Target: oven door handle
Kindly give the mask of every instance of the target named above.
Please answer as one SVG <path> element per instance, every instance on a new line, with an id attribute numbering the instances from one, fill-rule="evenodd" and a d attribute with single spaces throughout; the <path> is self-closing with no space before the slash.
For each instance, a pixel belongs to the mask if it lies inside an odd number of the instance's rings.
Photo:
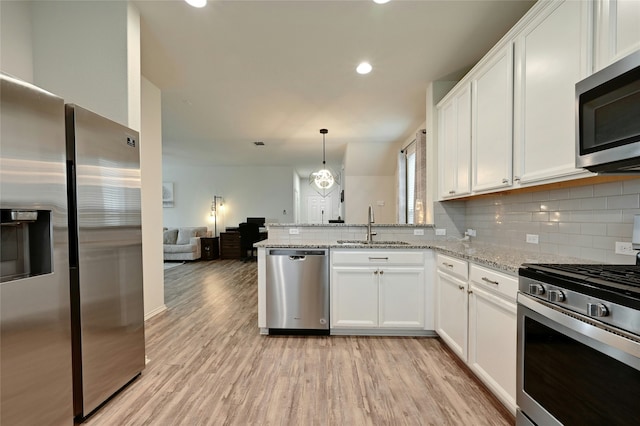
<path id="1" fill-rule="evenodd" d="M 639 337 L 627 332 L 596 321 L 591 318 L 564 309 L 541 300 L 535 299 L 522 293 L 517 294 L 518 309 L 521 306 L 527 308 L 545 318 L 550 323 L 555 323 L 571 331 L 572 337 L 580 341 L 586 337 L 616 349 L 625 354 L 628 355 L 619 360 L 640 370 L 640 339 Z"/>

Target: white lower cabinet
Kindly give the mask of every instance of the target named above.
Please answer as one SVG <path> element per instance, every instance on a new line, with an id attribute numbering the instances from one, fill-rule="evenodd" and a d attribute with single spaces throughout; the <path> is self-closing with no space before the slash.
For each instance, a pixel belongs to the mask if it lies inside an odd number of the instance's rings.
<path id="1" fill-rule="evenodd" d="M 424 328 L 424 295 L 425 281 L 424 268 L 388 268 L 380 268 L 378 276 L 379 290 L 379 327 L 384 328 Z"/>
<path id="2" fill-rule="evenodd" d="M 331 282 L 331 327 L 364 328 L 378 327 L 378 310 L 379 298 L 377 277 L 374 277 L 375 268 L 343 267 L 333 267 Z"/>
<path id="3" fill-rule="evenodd" d="M 332 251 L 331 298 L 331 329 L 423 329 L 425 324 L 425 278 L 424 253 L 420 251 L 392 252 L 381 252 L 373 250 L 363 251 Z"/>
<path id="4" fill-rule="evenodd" d="M 517 321 L 515 302 L 496 295 L 477 286 L 472 281 L 469 298 L 469 349 L 467 362 L 474 373 L 483 381 L 502 403 L 514 413 L 516 409 L 516 353 L 517 345 L 516 341 Z"/>
<path id="5" fill-rule="evenodd" d="M 438 270 L 436 282 L 436 332 L 455 353 L 461 358 L 466 360 L 467 356 L 467 306 L 468 302 L 467 293 L 467 281 Z"/>
<path id="6" fill-rule="evenodd" d="M 516 308 L 517 278 L 512 276 L 457 259 L 438 255 L 437 260 L 438 269 L 436 281 L 436 331 L 443 340 L 469 367 L 477 376 L 511 412 L 515 414 L 516 406 L 516 337 L 517 323 Z"/>

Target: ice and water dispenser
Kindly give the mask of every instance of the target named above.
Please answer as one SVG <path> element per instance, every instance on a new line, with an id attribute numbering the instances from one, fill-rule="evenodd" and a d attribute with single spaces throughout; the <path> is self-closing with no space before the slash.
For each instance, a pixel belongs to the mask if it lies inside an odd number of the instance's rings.
<path id="1" fill-rule="evenodd" d="M 5 282 L 45 274 L 52 272 L 52 239 L 51 210 L 34 210 L 0 209 L 0 282 Z"/>

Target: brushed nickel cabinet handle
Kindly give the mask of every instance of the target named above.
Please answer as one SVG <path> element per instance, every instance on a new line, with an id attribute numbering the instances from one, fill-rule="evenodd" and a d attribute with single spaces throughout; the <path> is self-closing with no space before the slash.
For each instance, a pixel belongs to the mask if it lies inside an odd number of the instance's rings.
<path id="1" fill-rule="evenodd" d="M 499 285 L 499 282 L 497 281 L 490 280 L 490 279 L 486 277 L 482 277 L 481 280 L 491 284 L 498 285 Z"/>

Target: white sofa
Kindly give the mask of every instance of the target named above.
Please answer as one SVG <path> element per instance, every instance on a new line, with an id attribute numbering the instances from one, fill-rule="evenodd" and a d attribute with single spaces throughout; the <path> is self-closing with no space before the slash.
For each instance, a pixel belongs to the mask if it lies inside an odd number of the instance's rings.
<path id="1" fill-rule="evenodd" d="M 201 250 L 200 237 L 207 236 L 207 227 L 181 227 L 164 230 L 163 235 L 163 241 L 164 261 L 171 261 L 196 260 L 201 257 Z"/>

